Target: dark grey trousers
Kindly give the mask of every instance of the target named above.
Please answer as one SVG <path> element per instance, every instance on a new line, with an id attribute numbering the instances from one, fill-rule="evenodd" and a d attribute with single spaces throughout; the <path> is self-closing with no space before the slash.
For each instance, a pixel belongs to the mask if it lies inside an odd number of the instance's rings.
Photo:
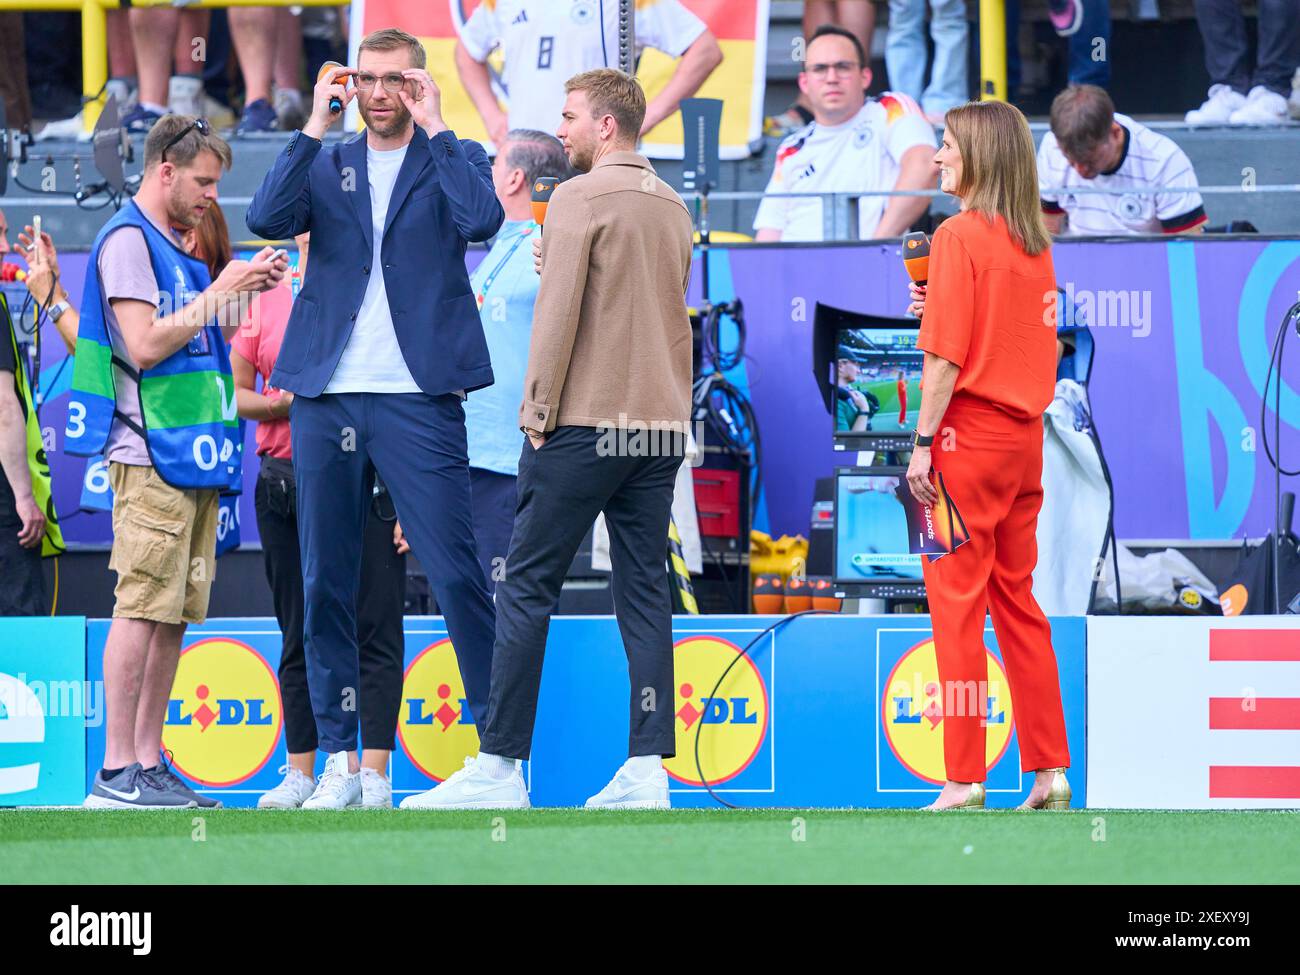
<path id="1" fill-rule="evenodd" d="M 665 565 L 674 482 L 684 455 L 681 435 L 649 437 L 639 448 L 633 433 L 619 446 L 617 435 L 589 427 L 558 427 L 538 450 L 525 440 L 520 460 L 517 511 L 503 578 L 496 589 L 496 629 L 488 709 L 480 746 L 484 752 L 516 759 L 529 758 L 550 615 L 556 608 L 565 574 L 582 540 L 598 513 L 604 512 L 609 533 L 614 607 L 629 664 L 630 690 L 629 755 L 675 755 L 673 663 L 670 596 Z M 659 455 L 644 455 L 651 448 Z"/>

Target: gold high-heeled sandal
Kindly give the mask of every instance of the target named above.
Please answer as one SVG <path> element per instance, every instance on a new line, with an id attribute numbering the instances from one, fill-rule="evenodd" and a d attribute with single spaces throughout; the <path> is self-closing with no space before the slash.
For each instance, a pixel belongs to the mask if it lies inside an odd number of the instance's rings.
<path id="1" fill-rule="evenodd" d="M 979 782 L 972 782 L 968 797 L 961 803 L 941 809 L 935 809 L 929 810 L 938 812 L 971 809 L 983 809 L 985 805 L 986 791 L 984 784 Z"/>
<path id="2" fill-rule="evenodd" d="M 1023 810 L 1044 810 L 1048 811 L 1069 809 L 1072 797 L 1072 791 L 1065 774 L 1066 768 L 1055 768 L 1042 770 L 1053 772 L 1053 776 L 1048 792 L 1040 805 L 1030 805 L 1027 799 L 1019 808 Z"/>

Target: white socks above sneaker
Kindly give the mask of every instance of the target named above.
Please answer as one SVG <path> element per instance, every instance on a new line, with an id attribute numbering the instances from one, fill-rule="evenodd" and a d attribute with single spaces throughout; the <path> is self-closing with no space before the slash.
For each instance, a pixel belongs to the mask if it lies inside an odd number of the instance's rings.
<path id="1" fill-rule="evenodd" d="M 508 779 L 516 770 L 515 760 L 483 752 L 480 752 L 477 760 L 479 767 L 495 779 L 502 780 Z"/>
<path id="2" fill-rule="evenodd" d="M 660 755 L 631 756 L 623 766 L 629 777 L 638 780 L 647 779 L 662 768 L 662 759 Z"/>

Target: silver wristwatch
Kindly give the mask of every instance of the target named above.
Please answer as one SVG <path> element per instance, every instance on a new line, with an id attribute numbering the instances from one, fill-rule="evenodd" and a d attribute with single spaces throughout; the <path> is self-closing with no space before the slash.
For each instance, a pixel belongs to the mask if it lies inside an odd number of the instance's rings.
<path id="1" fill-rule="evenodd" d="M 52 322 L 57 323 L 64 313 L 70 309 L 70 303 L 66 300 L 61 300 L 49 308 L 49 316 Z"/>

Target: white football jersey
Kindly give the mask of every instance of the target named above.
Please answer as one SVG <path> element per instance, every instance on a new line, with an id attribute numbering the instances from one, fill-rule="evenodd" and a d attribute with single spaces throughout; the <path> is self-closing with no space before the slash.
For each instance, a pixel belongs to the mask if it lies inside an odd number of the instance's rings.
<path id="1" fill-rule="evenodd" d="M 496 47 L 501 47 L 504 59 L 503 80 L 510 128 L 531 128 L 554 134 L 559 127 L 565 98 L 564 84 L 572 76 L 597 67 L 618 67 L 618 3 L 613 0 L 483 0 L 460 29 L 460 38 L 471 57 L 482 63 Z M 635 39 L 639 50 L 647 46 L 677 58 L 704 32 L 706 24 L 675 0 L 637 0 L 635 18 Z"/>
<path id="2" fill-rule="evenodd" d="M 1116 170 L 1088 179 L 1082 178 L 1066 159 L 1051 131 L 1044 135 L 1037 158 L 1042 208 L 1046 214 L 1066 213 L 1068 235 L 1160 234 L 1182 232 L 1207 220 L 1192 163 L 1174 141 L 1117 112 L 1113 117 L 1127 132 L 1124 153 Z M 1073 188 L 1144 189 L 1155 186 L 1168 188 L 1156 194 L 1144 193 L 1101 194 L 1072 192 Z"/>
<path id="3" fill-rule="evenodd" d="M 780 145 L 766 193 L 806 193 L 893 190 L 898 180 L 903 153 L 917 145 L 937 148 L 934 130 L 915 101 L 905 94 L 886 92 L 877 98 L 869 98 L 854 118 L 837 126 L 819 126 L 815 121 L 787 137 Z M 765 197 L 757 210 L 754 229 L 780 229 L 783 241 L 819 241 L 824 239 L 823 207 L 821 198 L 806 199 Z M 871 238 L 890 198 L 879 196 L 858 199 L 858 239 Z"/>

